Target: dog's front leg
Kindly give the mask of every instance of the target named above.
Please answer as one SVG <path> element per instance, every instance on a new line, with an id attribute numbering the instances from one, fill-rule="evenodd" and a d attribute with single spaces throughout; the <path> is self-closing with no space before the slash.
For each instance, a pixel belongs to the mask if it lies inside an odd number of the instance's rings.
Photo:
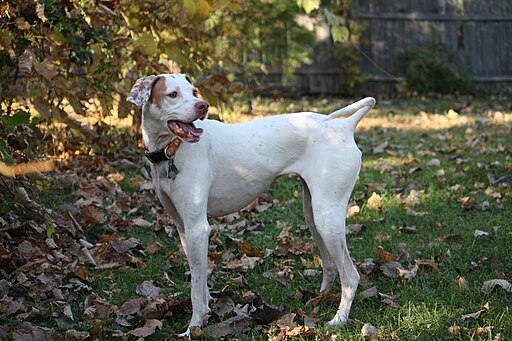
<path id="1" fill-rule="evenodd" d="M 191 296 L 193 311 L 190 323 L 189 328 L 195 326 L 202 327 L 205 319 L 210 311 L 208 304 L 210 299 L 209 291 L 207 286 L 208 266 L 208 245 L 209 235 L 211 228 L 205 217 L 204 221 L 194 224 L 189 224 L 185 223 L 185 236 L 187 251 L 187 256 L 191 274 Z"/>

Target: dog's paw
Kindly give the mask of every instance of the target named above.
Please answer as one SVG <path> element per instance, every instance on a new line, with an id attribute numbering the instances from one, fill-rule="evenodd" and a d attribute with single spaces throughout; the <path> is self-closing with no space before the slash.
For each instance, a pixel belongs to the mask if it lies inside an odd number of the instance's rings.
<path id="1" fill-rule="evenodd" d="M 334 318 L 327 323 L 327 325 L 332 327 L 339 326 L 346 324 L 347 324 L 348 320 L 348 319 L 345 315 L 338 312 L 334 317 Z"/>

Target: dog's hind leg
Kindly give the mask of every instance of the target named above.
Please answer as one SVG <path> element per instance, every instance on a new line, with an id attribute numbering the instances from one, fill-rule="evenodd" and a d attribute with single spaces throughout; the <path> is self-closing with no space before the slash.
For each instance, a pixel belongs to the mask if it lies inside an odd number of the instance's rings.
<path id="1" fill-rule="evenodd" d="M 304 192 L 303 199 L 303 207 L 305 220 L 319 249 L 322 262 L 322 283 L 320 288 L 320 292 L 329 291 L 336 277 L 337 271 L 336 264 L 332 260 L 323 240 L 320 236 L 315 225 L 312 206 L 310 189 L 302 177 L 301 180 Z"/>
<path id="2" fill-rule="evenodd" d="M 349 254 L 346 242 L 345 233 L 345 214 L 350 193 L 347 193 L 341 201 L 334 196 L 325 196 L 325 194 L 320 197 L 313 195 L 313 200 L 312 204 L 315 224 L 318 232 L 319 240 L 321 238 L 330 257 L 335 264 L 338 271 L 342 289 L 342 296 L 339 307 L 334 317 L 328 324 L 331 325 L 339 325 L 347 322 L 350 310 L 358 285 L 360 277 Z"/>

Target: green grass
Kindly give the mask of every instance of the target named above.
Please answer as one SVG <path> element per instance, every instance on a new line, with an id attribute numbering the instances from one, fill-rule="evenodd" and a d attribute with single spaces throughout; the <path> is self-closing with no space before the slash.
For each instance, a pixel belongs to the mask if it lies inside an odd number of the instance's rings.
<path id="1" fill-rule="evenodd" d="M 361 340 L 361 325 L 368 323 L 376 326 L 382 339 L 391 339 L 393 334 L 404 340 L 492 340 L 498 333 L 505 339 L 512 338 L 511 294 L 500 289 L 490 294 L 481 294 L 480 289 L 484 281 L 496 278 L 497 271 L 512 278 L 512 265 L 510 254 L 512 247 L 512 216 L 510 188 L 502 187 L 492 189 L 502 197 L 497 200 L 484 192 L 489 186 L 486 173 L 491 172 L 497 177 L 504 175 L 511 176 L 512 162 L 509 154 L 512 141 L 510 130 L 511 122 L 493 125 L 484 125 L 473 122 L 440 129 L 433 127 L 404 130 L 372 128 L 364 129 L 364 123 L 357 133 L 360 147 L 363 151 L 363 167 L 353 195 L 362 212 L 349 219 L 347 223 L 363 223 L 367 229 L 360 235 L 348 236 L 349 250 L 357 263 L 369 258 L 379 260 L 375 248 L 380 245 L 394 255 L 396 243 L 407 243 L 412 260 L 434 260 L 440 271 L 420 271 L 409 283 L 399 278 L 388 278 L 381 274 L 368 276 L 368 286 L 377 286 L 379 292 L 394 296 L 399 308 L 387 307 L 377 298 L 362 300 L 356 297 L 351 313 L 352 323 L 339 328 L 322 327 L 336 310 L 337 302 L 322 304 L 316 315 L 320 320 L 315 336 L 296 338 L 301 339 L 324 339 L 335 335 L 342 340 Z M 292 177 L 281 177 L 267 193 L 279 203 L 261 214 L 246 216 L 250 224 L 265 225 L 263 232 L 238 236 L 261 250 L 275 249 L 281 229 L 276 226 L 278 220 L 292 226 L 294 235 L 309 240 L 309 232 L 303 228 L 302 205 L 300 183 Z M 313 255 L 301 255 L 290 258 L 295 277 L 289 286 L 284 286 L 272 278 L 265 278 L 263 272 L 278 269 L 284 258 L 268 257 L 260 265 L 244 274 L 249 286 L 234 291 L 232 299 L 236 300 L 245 291 L 251 290 L 257 293 L 267 302 L 277 306 L 286 306 L 289 312 L 298 307 L 311 314 L 313 307 L 295 299 L 296 290 L 317 292 L 321 281 L 321 274 L 312 279 L 301 276 L 304 261 L 312 260 Z M 386 103 L 370 116 L 406 123 L 421 110 L 444 114 L 450 107 L 450 100 L 427 101 L 409 100 L 396 103 Z M 114 283 L 124 281 L 123 293 L 134 292 L 134 287 L 143 280 L 160 276 L 166 261 L 160 255 L 146 260 L 148 267 L 143 271 L 131 274 L 114 274 Z M 386 183 L 387 187 L 379 193 L 383 199 L 383 210 L 377 213 L 365 204 L 371 194 L 364 186 L 372 183 Z M 413 208 L 419 212 L 426 212 L 425 216 L 408 215 L 402 205 L 402 198 L 408 195 L 411 189 L 421 191 L 419 203 Z M 179 332 L 185 329 L 188 315 L 184 313 L 178 321 L 169 321 L 165 332 L 154 336 L 155 341 L 170 332 Z M 239 273 L 213 274 L 213 291 L 219 291 Z M 449 334 L 448 329 L 454 325 L 464 328 L 491 327 L 491 333 L 480 335 L 466 331 L 459 335 Z M 372 148 L 387 140 L 394 150 L 402 151 L 402 155 L 372 154 Z M 169 269 L 169 275 L 180 283 L 180 290 L 188 294 L 186 281 L 182 281 L 184 268 Z M 479 311 L 489 301 L 491 309 L 478 319 L 462 321 L 461 315 Z M 476 200 L 476 206 L 464 211 L 458 199 L 469 195 Z M 416 226 L 418 234 L 409 234 L 398 231 L 394 226 Z M 475 112 L 496 104 L 488 101 L 475 100 Z M 380 173 L 376 166 L 385 161 L 391 164 L 391 172 Z M 455 280 L 461 274 L 469 283 L 468 289 L 459 288 Z M 460 234 L 461 244 L 450 244 L 444 237 Z M 385 241 L 375 241 L 374 236 L 381 232 L 389 233 L 390 239 Z M 489 231 L 489 236 L 477 239 L 473 237 L 473 230 Z M 485 141 L 474 146 L 468 144 L 468 138 L 483 137 Z M 431 167 L 425 164 L 434 157 L 441 161 L 441 167 Z M 250 337 L 256 340 L 269 337 L 265 332 L 254 332 Z M 478 205 L 485 201 L 490 202 L 487 210 L 478 209 Z M 446 172 L 442 177 L 435 174 L 439 168 Z M 440 139 L 438 135 L 450 135 L 449 141 Z M 420 171 L 408 173 L 412 167 L 421 167 Z M 324 107 L 326 113 L 333 107 L 332 103 Z M 129 295 L 123 294 L 118 301 L 126 300 Z M 289 107 L 289 102 L 280 107 L 274 111 Z M 339 283 L 331 291 L 340 291 Z M 211 318 L 209 324 L 214 324 L 217 319 Z M 387 114 L 391 110 L 395 111 L 393 117 Z M 137 235 L 132 230 L 126 236 Z"/>
<path id="2" fill-rule="evenodd" d="M 512 160 L 510 152 L 512 142 L 510 110 L 505 101 L 473 99 L 473 110 L 464 116 L 446 121 L 443 114 L 458 102 L 451 99 L 426 100 L 414 99 L 380 103 L 362 122 L 355 136 L 363 153 L 363 165 L 351 201 L 362 209 L 360 213 L 348 219 L 347 223 L 362 223 L 366 228 L 361 234 L 346 236 L 351 256 L 358 264 L 369 258 L 379 262 L 376 246 L 381 246 L 392 255 L 397 255 L 396 244 L 407 243 L 413 266 L 415 260 L 434 260 L 438 270 L 421 269 L 411 281 L 387 277 L 380 273 L 368 275 L 358 292 L 375 285 L 379 292 L 392 296 L 398 308 L 383 304 L 379 298 L 362 299 L 357 295 L 351 311 L 351 323 L 338 328 L 324 327 L 336 310 L 338 302 L 325 302 L 316 307 L 305 300 L 297 300 L 296 292 L 314 296 L 320 287 L 321 274 L 308 279 L 302 275 L 304 269 L 314 267 L 314 254 L 281 257 L 268 256 L 255 268 L 244 273 L 226 271 L 218 260 L 210 281 L 212 292 L 217 293 L 227 286 L 229 297 L 239 304 L 243 295 L 249 291 L 256 293 L 262 300 L 291 312 L 298 308 L 320 319 L 313 336 L 296 336 L 295 340 L 361 340 L 361 327 L 368 322 L 378 329 L 381 339 L 422 340 L 493 340 L 499 333 L 504 341 L 512 338 L 512 294 L 500 289 L 488 294 L 481 293 L 482 283 L 501 275 L 512 279 L 512 200 L 510 187 L 489 185 L 488 175 L 512 177 Z M 163 244 L 165 250 L 145 257 L 137 254 L 147 266 L 143 268 L 104 270 L 91 270 L 95 279 L 89 284 L 99 296 L 120 307 L 124 302 L 137 297 L 136 287 L 145 280 L 150 280 L 163 289 L 163 293 L 185 299 L 189 297 L 188 267 L 184 259 L 171 266 L 168 261 L 168 252 L 177 252 L 179 242 L 151 229 L 133 227 L 119 231 L 120 236 L 139 238 L 143 249 L 156 242 Z M 303 222 L 301 185 L 294 176 L 282 176 L 266 193 L 277 201 L 273 207 L 259 214 L 243 213 L 242 217 L 255 231 L 234 235 L 262 251 L 275 249 L 283 226 L 291 226 L 292 235 L 309 242 L 310 234 Z M 285 112 L 290 108 L 328 112 L 336 109 L 337 101 L 283 102 L 271 105 L 264 100 L 254 107 L 257 114 Z M 163 319 L 164 328 L 147 339 L 153 340 L 168 339 L 186 329 L 191 312 L 182 311 Z M 293 270 L 295 277 L 287 287 L 265 273 L 283 269 L 285 265 Z M 404 208 L 403 200 L 412 190 L 419 191 L 419 201 L 413 208 L 424 215 L 409 215 Z M 120 181 L 121 190 L 135 194 L 139 189 L 130 185 L 130 178 L 138 176 L 138 169 L 124 170 L 125 178 Z M 73 306 L 78 330 L 89 330 L 91 322 L 82 318 L 82 299 Z M 275 329 L 264 328 L 251 333 L 243 339 L 265 340 L 280 333 Z M 375 211 L 366 203 L 374 190 L 382 197 L 382 211 Z M 215 246 L 217 252 L 228 248 L 238 253 L 224 231 L 219 237 L 223 244 Z M 477 319 L 461 320 L 462 315 L 479 311 L 488 301 L 491 307 Z M 507 115 L 505 121 L 485 122 L 481 119 L 492 119 L 495 108 Z M 469 209 L 464 209 L 459 200 L 464 197 L 472 197 L 476 203 Z M 468 281 L 468 289 L 460 288 L 455 281 L 459 275 Z M 373 154 L 373 148 L 388 141 L 385 153 Z M 56 327 L 52 318 L 37 320 L 39 325 Z M 226 226 L 224 222 L 212 220 L 213 233 Z M 477 335 L 477 327 L 491 327 L 491 334 Z M 162 277 L 166 271 L 176 286 L 168 287 Z M 472 237 L 475 230 L 487 231 L 489 235 L 482 238 Z M 385 189 L 368 190 L 367 185 L 385 183 Z M 463 329 L 462 334 L 450 334 L 449 328 L 455 325 Z M 242 274 L 248 284 L 234 284 L 233 279 Z M 413 227 L 418 231 L 414 234 L 403 232 L 399 227 Z M 440 167 L 426 165 L 433 157 L 440 161 Z M 113 328 L 113 320 L 104 320 L 103 328 Z M 417 122 L 420 110 L 428 113 L 426 118 Z M 390 235 L 385 241 L 374 238 L 383 233 Z M 337 294 L 341 287 L 337 282 L 330 291 Z M 208 324 L 214 325 L 220 320 L 213 315 Z M 137 212 L 148 219 L 147 212 Z M 387 164 L 386 171 L 380 171 Z"/>

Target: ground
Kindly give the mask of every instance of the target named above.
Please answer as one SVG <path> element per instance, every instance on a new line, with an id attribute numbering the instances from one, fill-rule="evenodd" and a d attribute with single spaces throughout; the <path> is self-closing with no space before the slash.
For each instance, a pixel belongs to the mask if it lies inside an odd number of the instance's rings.
<path id="1" fill-rule="evenodd" d="M 321 263 L 302 215 L 302 190 L 295 176 L 282 176 L 256 203 L 235 215 L 211 221 L 213 229 L 210 245 L 211 286 L 214 299 L 207 329 L 194 331 L 197 338 L 208 339 L 223 337 L 242 340 L 279 339 L 359 340 L 379 337 L 383 339 L 506 340 L 512 338 L 512 264 L 509 257 L 512 246 L 512 209 L 511 184 L 512 108 L 508 99 L 447 98 L 435 99 L 379 100 L 376 107 L 360 124 L 355 136 L 363 154 L 363 166 L 349 207 L 348 245 L 362 278 L 351 314 L 351 323 L 334 329 L 325 326 L 336 310 L 340 285 L 335 285 L 329 294 L 318 295 L 321 278 Z M 156 201 L 141 154 L 134 144 L 123 146 L 117 157 L 83 156 L 60 160 L 56 171 L 39 182 L 40 197 L 31 209 L 26 202 L 12 204 L 0 224 L 0 338 L 26 339 L 30 336 L 79 340 L 86 338 L 172 339 L 185 330 L 191 313 L 188 270 L 172 222 Z M 349 101 L 304 99 L 299 101 L 253 99 L 253 116 L 240 116 L 243 106 L 231 112 L 218 112 L 226 120 L 250 119 L 254 116 L 308 110 L 330 113 Z"/>

